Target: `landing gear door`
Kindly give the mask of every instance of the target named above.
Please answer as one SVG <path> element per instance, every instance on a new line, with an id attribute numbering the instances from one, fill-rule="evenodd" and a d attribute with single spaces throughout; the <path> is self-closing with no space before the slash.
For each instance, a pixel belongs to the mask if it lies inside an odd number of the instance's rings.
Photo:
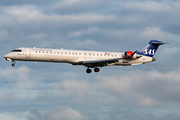
<path id="1" fill-rule="evenodd" d="M 31 53 L 30 52 L 30 48 L 25 48 L 25 56 L 26 58 L 30 58 Z"/>

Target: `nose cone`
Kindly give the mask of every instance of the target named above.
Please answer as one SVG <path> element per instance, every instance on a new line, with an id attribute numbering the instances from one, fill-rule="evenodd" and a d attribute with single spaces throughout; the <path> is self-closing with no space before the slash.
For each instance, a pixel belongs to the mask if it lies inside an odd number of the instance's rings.
<path id="1" fill-rule="evenodd" d="M 10 58 L 11 56 L 9 53 L 3 56 L 5 58 Z"/>
<path id="2" fill-rule="evenodd" d="M 7 54 L 2 57 L 7 58 L 8 58 L 8 55 Z"/>
<path id="3" fill-rule="evenodd" d="M 9 53 L 3 56 L 5 59 L 5 60 L 10 61 L 11 61 L 11 58 Z"/>
<path id="4" fill-rule="evenodd" d="M 153 58 L 152 57 L 152 61 L 155 61 L 157 59 Z"/>

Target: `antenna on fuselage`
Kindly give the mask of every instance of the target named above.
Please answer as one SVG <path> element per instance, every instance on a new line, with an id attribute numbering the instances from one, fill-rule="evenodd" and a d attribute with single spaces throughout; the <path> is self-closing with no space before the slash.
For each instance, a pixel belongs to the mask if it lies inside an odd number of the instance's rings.
<path id="1" fill-rule="evenodd" d="M 36 48 L 36 46 L 33 47 Z"/>
<path id="2" fill-rule="evenodd" d="M 63 48 L 60 49 L 63 50 Z"/>

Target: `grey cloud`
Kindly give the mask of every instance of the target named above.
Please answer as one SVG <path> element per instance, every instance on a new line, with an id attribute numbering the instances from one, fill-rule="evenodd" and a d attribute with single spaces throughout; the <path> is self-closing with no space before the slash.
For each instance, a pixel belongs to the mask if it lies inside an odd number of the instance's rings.
<path id="1" fill-rule="evenodd" d="M 143 102 L 140 100 L 145 100 L 142 105 L 147 105 L 145 104 L 146 102 L 148 106 L 151 105 L 163 105 L 168 103 L 171 105 L 175 104 L 179 104 L 179 100 L 180 98 L 178 94 L 180 90 L 178 86 L 179 86 L 179 76 L 176 71 L 168 73 L 163 73 L 163 74 L 156 71 L 146 72 L 138 71 L 135 74 L 131 73 L 131 77 L 126 76 L 114 77 L 104 77 L 99 79 L 100 84 L 98 84 L 100 88 L 103 88 L 117 99 L 117 102 L 120 98 L 120 101 L 125 101 L 129 102 L 127 99 L 129 98 L 131 103 L 132 102 L 131 97 L 133 97 L 133 100 L 137 100 L 136 103 Z"/>
<path id="2" fill-rule="evenodd" d="M 126 41 L 130 41 L 134 43 L 137 41 L 154 38 L 166 39 L 167 37 L 163 37 L 154 36 L 153 33 L 148 36 L 144 35 L 143 37 L 140 33 L 146 31 L 151 33 L 151 31 L 147 31 L 148 26 L 152 26 L 152 22 L 156 27 L 155 28 L 159 29 L 160 34 L 164 32 L 158 28 L 162 28 L 158 21 L 157 22 L 149 21 L 144 15 L 136 15 L 138 14 L 132 15 L 103 15 L 93 14 L 65 15 L 51 15 L 45 14 L 37 9 L 37 7 L 29 6 L 22 7 L 18 7 L 6 8 L 6 11 L 12 16 L 12 21 L 6 20 L 2 21 L 4 29 L 6 30 L 2 30 L 2 34 L 5 36 L 1 40 L 11 41 L 11 43 L 15 43 L 18 41 L 23 45 L 28 46 L 26 45 L 32 46 L 37 45 L 41 47 L 48 47 L 53 46 L 57 47 L 62 46 L 67 46 L 67 48 L 73 45 L 69 45 L 62 41 L 78 41 L 76 40 L 85 41 L 90 40 L 95 42 L 98 44 L 104 44 L 109 43 L 109 49 L 113 45 L 116 50 L 119 50 L 119 47 L 122 48 L 123 46 L 117 46 L 117 44 L 126 39 Z M 79 36 L 75 36 L 68 38 L 67 36 L 71 35 L 72 33 L 76 33 L 80 31 L 87 31 L 92 28 L 97 28 L 97 30 L 95 31 L 83 33 Z M 172 39 L 176 40 L 180 37 L 178 36 Z M 59 45 L 57 46 L 52 43 L 57 43 L 58 41 Z M 170 34 L 169 38 L 170 39 L 174 36 Z M 91 45 L 89 46 L 95 47 L 97 46 Z M 125 43 L 124 45 L 125 46 L 129 45 Z M 153 17 L 152 13 L 149 15 Z M 140 34 L 138 37 L 137 38 L 137 34 Z M 130 45 L 130 48 L 134 47 Z M 102 50 L 104 48 L 99 48 Z M 161 24 L 164 22 L 160 22 Z M 4 17 L 7 18 L 7 16 Z"/>
<path id="3" fill-rule="evenodd" d="M 43 113 L 36 110 L 31 111 L 30 116 L 29 115 L 28 120 L 80 120 L 82 119 L 82 115 L 76 110 L 73 109 L 69 107 L 63 107 L 62 106 L 54 108 L 47 112 L 43 112 Z"/>
<path id="4" fill-rule="evenodd" d="M 87 120 L 107 120 L 111 119 L 116 120 L 122 119 L 129 120 L 135 119 L 136 120 L 144 120 L 145 118 L 149 120 L 155 119 L 160 120 L 170 120 L 168 119 L 178 120 L 180 117 L 180 115 L 177 113 L 176 112 L 172 113 L 170 112 L 166 113 L 166 110 L 154 108 L 155 109 L 148 108 L 147 110 L 146 108 L 141 110 L 140 110 L 136 108 L 121 108 L 121 106 L 114 107 L 108 106 L 104 107 L 98 106 L 100 107 L 86 107 L 87 109 L 91 109 L 91 112 L 83 111 L 82 110 L 83 116 L 81 113 L 82 119 Z M 56 107 L 56 110 L 54 109 L 52 109 L 47 112 L 41 112 L 37 110 L 34 110 L 29 113 L 29 115 L 28 120 L 55 120 L 52 118 L 54 112 L 55 113 L 60 110 L 62 115 L 63 111 L 66 111 L 66 109 L 62 111 L 61 108 Z M 66 118 L 60 117 L 59 119 L 63 120 L 67 120 L 68 117 Z M 77 117 L 73 116 L 73 113 L 71 117 L 78 119 Z M 71 120 L 70 117 L 68 120 Z M 59 114 L 57 113 L 57 117 Z M 76 111 L 74 110 L 73 110 L 74 112 Z M 144 112 L 147 111 L 149 112 Z M 53 113 L 51 113 L 52 111 Z M 164 114 L 165 113 L 167 114 Z"/>
<path id="5" fill-rule="evenodd" d="M 154 70 L 147 72 L 143 71 L 131 72 L 125 72 L 124 75 L 114 77 L 110 76 L 100 77 L 94 78 L 94 81 L 89 81 L 90 79 L 80 77 L 80 75 L 72 73 L 66 73 L 67 76 L 74 76 L 69 78 L 63 78 L 63 74 L 58 77 L 50 75 L 52 76 L 46 80 L 37 75 L 32 77 L 24 73 L 26 72 L 21 72 L 18 74 L 15 72 L 6 71 L 10 74 L 8 75 L 17 74 L 16 81 L 13 85 L 11 89 L 23 90 L 28 93 L 31 92 L 31 90 L 34 97 L 32 95 L 32 101 L 37 102 L 44 101 L 42 102 L 49 103 L 50 101 L 54 101 L 54 104 L 59 104 L 58 100 L 66 101 L 66 104 L 74 102 L 80 104 L 86 104 L 84 103 L 93 104 L 99 104 L 103 103 L 111 104 L 113 101 L 113 104 L 134 104 L 134 103 L 145 106 L 164 105 L 168 103 L 171 105 L 175 105 L 179 104 L 179 100 L 180 98 L 178 94 L 180 90 L 178 87 L 179 85 L 179 75 L 177 74 L 179 70 L 167 73 L 167 72 L 162 73 Z M 17 76 L 23 76 L 27 77 L 32 78 L 32 80 L 20 78 Z M 8 78 L 5 73 L 3 76 L 1 74 L 1 78 L 6 76 Z M 17 91 L 16 95 L 18 93 L 23 95 L 23 93 Z M 33 74 L 32 70 L 30 70 L 29 73 Z M 132 75 L 129 78 L 128 73 Z M 23 84 L 24 79 L 27 81 Z M 43 76 L 47 73 L 43 73 L 45 74 L 41 76 Z M 64 102 L 59 102 L 62 103 Z"/>
<path id="6" fill-rule="evenodd" d="M 39 6 L 43 5 L 52 4 L 50 3 L 55 2 L 58 0 L 50 0 L 52 1 L 44 0 L 37 0 L 39 1 L 34 0 L 28 1 L 30 0 L 18 0 L 14 1 L 8 0 L 0 0 L 1 7 L 2 6 L 19 6 L 29 4 L 41 5 Z"/>
<path id="7" fill-rule="evenodd" d="M 175 106 L 179 104 L 179 78 L 178 71 L 173 71 L 169 73 L 161 73 L 157 71 L 151 71 L 147 72 L 141 71 L 132 72 L 132 71 L 116 77 L 110 76 L 98 77 L 92 80 L 92 76 L 90 79 L 82 79 L 79 74 L 70 73 L 66 73 L 67 76 L 75 76 L 66 80 L 62 77 L 58 78 L 52 76 L 47 83 L 45 78 L 43 81 L 38 82 L 36 81 L 37 87 L 35 92 L 33 87 L 27 91 L 21 92 L 16 90 L 13 94 L 17 97 L 11 99 L 15 101 L 9 101 L 9 105 L 16 103 L 15 107 L 18 107 L 20 111 L 21 111 L 23 106 L 30 106 L 27 104 L 31 103 L 32 106 L 28 110 L 36 109 L 45 107 L 46 109 L 53 105 L 72 105 L 72 106 L 76 104 L 84 107 L 76 109 L 79 113 L 74 115 L 77 115 L 83 113 L 83 118 L 90 119 L 108 119 L 112 118 L 119 119 L 121 118 L 132 119 L 128 117 L 129 112 L 124 115 L 121 115 L 122 113 L 117 112 L 110 109 L 103 107 L 104 111 L 100 112 L 102 110 L 97 110 L 97 113 L 91 113 L 95 116 L 89 116 L 89 111 L 83 112 L 85 105 L 89 106 L 93 105 L 94 106 L 98 105 L 107 106 L 112 106 L 116 105 L 123 108 L 124 105 L 128 105 L 137 107 L 139 106 L 148 106 L 153 108 L 153 106 L 166 106 L 167 104 L 171 106 Z M 56 118 L 62 117 L 63 110 L 61 108 L 56 117 L 56 113 L 54 109 L 46 113 L 32 112 L 33 116 L 30 116 L 29 119 L 45 119 L 49 120 L 55 115 Z M 136 118 L 142 119 L 141 113 L 135 114 L 131 113 L 133 115 L 137 115 Z M 162 118 L 157 116 L 153 115 L 150 117 L 158 118 Z M 16 85 L 12 90 L 19 89 Z M 81 78 L 77 80 L 73 78 L 78 78 L 78 75 Z M 38 76 L 36 74 L 35 79 L 38 80 Z M 164 114 L 165 118 L 170 114 Z M 20 103 L 24 102 L 22 107 Z M 89 109 L 93 110 L 95 109 L 90 107 Z M 71 119 L 66 117 L 63 119 Z M 55 81 L 53 79 L 59 79 Z M 30 94 L 32 95 L 30 98 Z M 45 117 L 48 115 L 49 117 Z M 38 106 L 35 105 L 38 104 Z"/>

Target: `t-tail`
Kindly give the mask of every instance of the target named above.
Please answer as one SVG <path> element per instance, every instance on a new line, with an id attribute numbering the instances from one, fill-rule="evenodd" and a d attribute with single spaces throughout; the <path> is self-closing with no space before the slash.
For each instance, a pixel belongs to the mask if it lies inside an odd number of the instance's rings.
<path id="1" fill-rule="evenodd" d="M 142 51 L 137 53 L 137 54 L 146 56 L 153 57 L 157 50 L 160 44 L 161 45 L 166 44 L 162 42 L 157 40 L 151 40 L 148 44 Z"/>

